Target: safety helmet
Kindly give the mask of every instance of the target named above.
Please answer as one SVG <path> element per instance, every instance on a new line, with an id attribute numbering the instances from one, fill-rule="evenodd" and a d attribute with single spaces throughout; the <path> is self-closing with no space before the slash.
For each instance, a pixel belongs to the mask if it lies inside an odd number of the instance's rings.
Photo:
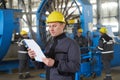
<path id="1" fill-rule="evenodd" d="M 75 24 L 75 19 L 71 19 L 67 21 L 69 25 L 70 24 Z"/>
<path id="2" fill-rule="evenodd" d="M 84 31 L 81 29 L 82 28 L 78 29 L 78 32 L 82 33 Z"/>
<path id="3" fill-rule="evenodd" d="M 107 33 L 107 29 L 105 27 L 101 27 L 99 31 L 99 32 L 103 33 Z"/>
<path id="4" fill-rule="evenodd" d="M 61 22 L 65 23 L 65 19 L 63 14 L 57 11 L 53 11 L 50 15 L 49 13 L 48 19 L 47 17 L 46 23 L 55 22 Z"/>
<path id="5" fill-rule="evenodd" d="M 23 35 L 21 36 L 26 35 L 29 34 L 24 30 L 23 29 L 20 33 L 20 35 Z"/>

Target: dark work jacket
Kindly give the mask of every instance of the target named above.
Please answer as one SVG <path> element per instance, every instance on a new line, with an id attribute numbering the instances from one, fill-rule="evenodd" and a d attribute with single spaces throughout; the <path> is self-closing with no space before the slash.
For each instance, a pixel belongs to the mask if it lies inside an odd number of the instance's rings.
<path id="1" fill-rule="evenodd" d="M 79 38 L 77 35 L 73 38 L 76 40 L 80 47 L 81 53 L 81 54 L 86 53 L 88 53 L 89 52 L 88 47 L 88 42 L 87 38 L 86 38 L 83 36 L 81 35 Z"/>
<path id="2" fill-rule="evenodd" d="M 47 76 L 46 79 L 49 80 L 74 80 L 75 72 L 79 70 L 80 68 L 80 52 L 79 47 L 75 41 L 67 37 L 66 36 L 64 33 L 56 37 L 51 41 L 53 42 L 48 43 L 48 45 L 46 47 L 45 52 L 47 57 L 55 59 L 55 63 L 53 67 L 47 67 L 46 76 Z"/>
<path id="3" fill-rule="evenodd" d="M 104 34 L 100 37 L 99 41 L 98 48 L 101 52 L 102 54 L 102 59 L 105 60 L 109 60 L 113 59 L 113 53 L 114 53 L 113 49 L 114 43 L 113 39 L 106 34 Z"/>
<path id="4" fill-rule="evenodd" d="M 23 39 L 25 39 L 25 38 L 21 37 L 21 39 L 20 37 L 17 43 L 18 43 L 18 50 L 19 48 L 18 53 L 18 59 L 21 60 L 27 60 L 29 58 L 26 45 L 24 43 Z M 27 36 L 26 39 L 30 39 L 28 37 Z"/>

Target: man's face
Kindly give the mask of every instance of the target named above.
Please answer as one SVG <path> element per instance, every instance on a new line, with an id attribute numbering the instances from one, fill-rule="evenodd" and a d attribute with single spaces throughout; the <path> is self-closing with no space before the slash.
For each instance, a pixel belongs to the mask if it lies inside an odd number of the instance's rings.
<path id="1" fill-rule="evenodd" d="M 29 36 L 27 35 L 23 35 L 23 38 L 27 38 Z"/>
<path id="2" fill-rule="evenodd" d="M 65 25 L 65 24 L 57 22 L 52 22 L 54 23 L 49 23 L 46 25 L 50 28 L 48 29 L 52 37 L 53 36 L 54 37 L 60 35 L 62 32 L 63 34 L 63 32 Z"/>
<path id="3" fill-rule="evenodd" d="M 83 34 L 81 32 L 77 32 L 78 37 L 79 37 Z"/>

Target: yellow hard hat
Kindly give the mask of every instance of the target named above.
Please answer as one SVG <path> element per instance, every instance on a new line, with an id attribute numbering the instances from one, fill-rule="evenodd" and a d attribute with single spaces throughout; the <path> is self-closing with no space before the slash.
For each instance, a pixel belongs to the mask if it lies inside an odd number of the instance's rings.
<path id="1" fill-rule="evenodd" d="M 27 35 L 28 33 L 24 30 L 23 29 L 20 33 L 20 35 Z"/>
<path id="2" fill-rule="evenodd" d="M 49 13 L 48 19 L 47 17 L 46 23 L 55 22 L 61 22 L 65 23 L 65 19 L 63 14 L 57 11 L 53 11 L 50 15 Z"/>
<path id="3" fill-rule="evenodd" d="M 107 29 L 105 27 L 101 27 L 99 31 L 99 32 L 103 33 L 107 33 Z"/>
<path id="4" fill-rule="evenodd" d="M 67 21 L 69 24 L 74 24 L 75 22 L 75 20 L 73 19 L 71 19 Z"/>
<path id="5" fill-rule="evenodd" d="M 82 28 L 78 29 L 78 32 L 82 33 L 84 31 L 81 29 Z"/>

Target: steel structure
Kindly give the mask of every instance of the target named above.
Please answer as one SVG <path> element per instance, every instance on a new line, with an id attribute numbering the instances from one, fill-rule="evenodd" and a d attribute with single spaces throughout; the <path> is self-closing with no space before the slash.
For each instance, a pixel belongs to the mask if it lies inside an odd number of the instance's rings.
<path id="1" fill-rule="evenodd" d="M 19 26 L 20 28 L 19 23 L 19 14 L 21 11 L 22 10 L 10 9 L 0 9 L 0 16 L 1 14 L 0 19 L 0 26 L 1 24 L 0 33 L 0 70 L 4 71 L 2 70 L 8 70 L 10 73 L 13 68 L 17 68 L 17 64 L 11 64 L 16 62 L 14 61 L 6 61 L 8 62 L 4 61 L 6 62 L 2 61 L 2 60 L 5 56 L 12 42 L 12 35 L 18 32 L 19 32 Z"/>
<path id="2" fill-rule="evenodd" d="M 19 28 L 19 19 L 17 15 L 18 12 L 19 14 L 20 10 L 10 9 L 0 9 L 0 16 L 1 14 L 0 19 L 0 26 L 1 24 L 0 33 L 0 62 L 2 59 L 6 54 L 11 43 L 12 35 L 14 31 L 18 32 Z"/>

